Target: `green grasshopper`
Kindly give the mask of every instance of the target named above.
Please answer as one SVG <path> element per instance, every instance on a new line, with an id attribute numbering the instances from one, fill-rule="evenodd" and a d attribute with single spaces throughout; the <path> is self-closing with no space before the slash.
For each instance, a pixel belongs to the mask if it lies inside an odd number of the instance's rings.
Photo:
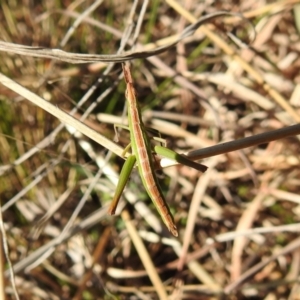
<path id="1" fill-rule="evenodd" d="M 128 119 L 132 152 L 134 153 L 128 157 L 121 171 L 120 177 L 112 203 L 108 211 L 112 215 L 114 214 L 119 200 L 135 164 L 137 162 L 138 169 L 144 186 L 148 194 L 156 207 L 168 229 L 174 236 L 178 237 L 178 232 L 171 213 L 164 197 L 155 174 L 155 164 L 151 144 L 141 117 L 141 110 L 137 100 L 129 65 L 127 62 L 126 64 L 122 64 L 126 88 L 125 96 L 128 102 Z M 190 160 L 186 157 L 164 147 L 156 146 L 154 149 L 155 153 L 171 159 L 194 168 L 202 172 L 206 171 L 208 167 Z M 124 150 L 127 151 L 128 147 Z"/>

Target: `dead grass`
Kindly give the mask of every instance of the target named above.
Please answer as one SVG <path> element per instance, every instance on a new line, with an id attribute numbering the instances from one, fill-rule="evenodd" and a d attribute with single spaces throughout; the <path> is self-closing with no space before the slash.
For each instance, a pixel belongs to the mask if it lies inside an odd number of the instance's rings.
<path id="1" fill-rule="evenodd" d="M 299 139 L 296 135 L 278 139 L 266 139 L 258 145 L 203 159 L 209 169 L 204 175 L 184 166 L 167 168 L 159 179 L 179 230 L 178 240 L 170 236 L 145 192 L 137 172 L 133 173 L 118 209 L 119 215 L 112 217 L 106 216 L 107 206 L 112 197 L 123 160 L 109 153 L 107 149 L 60 123 L 58 119 L 0 84 L 0 162 L 0 195 L 5 236 L 10 260 L 13 266 L 16 289 L 21 299 L 300 299 L 299 271 L 300 190 Z M 73 2 L 68 6 L 64 2 L 40 1 L 35 4 L 25 1 L 19 3 L 12 1 L 2 4 L 0 39 L 17 44 L 55 48 L 78 53 L 113 54 L 118 51 L 122 34 L 130 20 L 142 22 L 137 41 L 147 49 L 168 43 L 165 39 L 177 34 L 203 14 L 224 10 L 243 13 L 255 26 L 257 36 L 251 49 L 237 47 L 226 35 L 226 29 L 248 42 L 249 25 L 235 18 L 217 19 L 213 25 L 205 25 L 195 34 L 161 55 L 132 62 L 133 75 L 147 125 L 159 130 L 167 138 L 169 147 L 180 152 L 203 148 L 290 126 L 300 121 L 299 68 L 299 1 L 218 1 L 186 1 L 184 8 L 170 0 L 164 2 L 154 1 L 149 4 L 145 14 L 141 12 L 142 4 L 138 3 L 136 11 L 129 17 L 133 4 L 125 1 L 102 1 L 87 17 L 76 24 L 84 12 L 93 7 L 93 1 Z M 90 111 L 84 123 L 109 139 L 114 140 L 113 123 L 124 123 L 124 84 L 120 77 L 121 69 L 118 63 L 108 72 L 104 63 L 76 65 L 1 52 L 0 72 L 57 107 L 59 111 L 71 112 L 78 105 L 75 116 L 78 120 L 86 111 Z M 2 251 L 3 283 L 6 299 L 16 299 L 7 259 Z M 126 131 L 121 131 L 119 144 L 123 147 L 129 142 Z M 73 25 L 69 38 L 64 38 Z"/>

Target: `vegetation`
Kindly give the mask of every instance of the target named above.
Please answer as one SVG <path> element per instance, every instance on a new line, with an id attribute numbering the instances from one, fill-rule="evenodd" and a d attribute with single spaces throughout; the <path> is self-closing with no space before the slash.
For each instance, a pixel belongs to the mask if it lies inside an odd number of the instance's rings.
<path id="1" fill-rule="evenodd" d="M 125 91 L 120 62 L 112 65 L 102 62 L 79 64 L 26 54 L 19 55 L 1 43 L 0 78 L 0 197 L 2 209 L 1 222 L 1 299 L 185 299 L 297 299 L 300 293 L 299 270 L 300 191 L 299 126 L 290 126 L 300 122 L 299 57 L 300 3 L 295 0 L 267 1 L 185 1 L 185 8 L 173 1 L 114 1 L 2 1 L 0 40 L 21 45 L 63 50 L 70 54 L 114 54 L 118 52 L 149 50 L 174 42 L 174 37 L 202 16 L 219 11 L 242 13 L 245 20 L 236 15 L 219 16 L 173 47 L 158 55 L 132 61 L 132 72 L 146 125 L 160 132 L 170 148 L 180 153 L 197 150 L 195 156 L 204 158 L 200 162 L 210 168 L 203 174 L 185 166 L 166 167 L 158 177 L 178 230 L 178 239 L 170 235 L 145 191 L 137 172 L 133 172 L 115 216 L 106 215 L 124 161 L 119 155 L 129 142 L 129 132 L 118 128 L 117 143 L 113 124 L 126 124 Z M 105 137 L 98 143 L 87 137 L 86 129 L 74 132 L 83 123 L 97 131 L 97 136 Z M 132 29 L 137 32 L 137 44 L 132 34 L 122 50 L 121 38 Z M 36 95 L 38 105 L 50 106 L 51 113 L 32 103 Z M 82 120 L 71 125 L 65 114 Z M 253 144 L 245 144 L 243 138 L 254 136 Z M 232 140 L 227 149 L 214 146 Z M 257 32 L 254 42 L 251 23 Z M 25 95 L 26 89 L 34 93 Z M 288 131 L 274 131 L 283 128 Z"/>

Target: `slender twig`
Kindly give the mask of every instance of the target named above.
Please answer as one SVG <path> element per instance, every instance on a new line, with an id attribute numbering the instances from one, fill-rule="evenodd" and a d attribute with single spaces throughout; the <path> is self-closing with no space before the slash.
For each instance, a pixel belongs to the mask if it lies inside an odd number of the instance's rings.
<path id="1" fill-rule="evenodd" d="M 205 158 L 241 149 L 266 143 L 276 140 L 292 136 L 299 135 L 300 133 L 300 124 L 296 124 L 291 126 L 271 131 L 240 139 L 205 148 L 189 152 L 187 156 L 193 159 L 193 160 Z"/>
<path id="2" fill-rule="evenodd" d="M 223 11 L 219 11 L 202 17 L 195 22 L 184 29 L 179 37 L 173 42 L 167 45 L 162 46 L 157 48 L 153 50 L 145 51 L 138 51 L 121 54 L 98 55 L 94 54 L 83 54 L 71 53 L 58 49 L 51 49 L 40 47 L 34 47 L 21 45 L 0 41 L 0 51 L 22 55 L 35 57 L 46 58 L 54 59 L 76 64 L 82 64 L 94 62 L 124 62 L 130 60 L 142 58 L 146 58 L 152 56 L 157 55 L 164 52 L 175 45 L 180 41 L 194 34 L 195 31 L 202 25 L 218 17 L 225 16 L 236 16 L 246 20 L 242 15 L 234 13 Z"/>

